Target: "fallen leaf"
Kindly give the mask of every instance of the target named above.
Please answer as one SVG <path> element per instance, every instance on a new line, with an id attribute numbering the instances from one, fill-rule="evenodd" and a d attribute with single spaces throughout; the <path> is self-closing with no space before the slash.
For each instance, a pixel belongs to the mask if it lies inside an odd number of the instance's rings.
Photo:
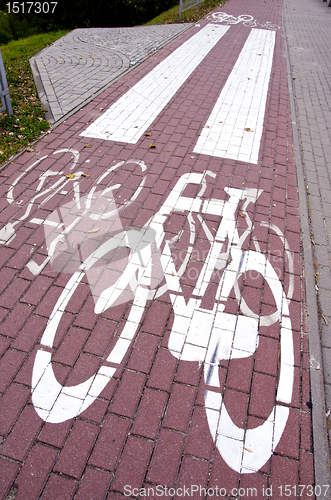
<path id="1" fill-rule="evenodd" d="M 246 218 L 246 214 L 245 213 L 241 211 L 239 214 L 241 217 Z"/>
<path id="2" fill-rule="evenodd" d="M 244 129 L 246 130 L 245 131 L 249 132 L 253 132 L 253 130 L 252 130 L 248 127 Z"/>
<path id="3" fill-rule="evenodd" d="M 327 327 L 328 326 L 328 322 L 326 318 L 322 313 L 321 316 L 324 320 Z"/>
<path id="4" fill-rule="evenodd" d="M 74 179 L 75 178 L 75 174 L 69 174 L 64 176 L 69 179 Z"/>
<path id="5" fill-rule="evenodd" d="M 84 177 L 90 177 L 90 175 L 83 173 L 81 173 L 81 176 Z"/>
<path id="6" fill-rule="evenodd" d="M 94 233 L 98 232 L 101 228 L 96 228 L 94 229 L 89 230 L 86 232 L 90 233 Z"/>
<path id="7" fill-rule="evenodd" d="M 88 148 L 92 147 L 88 144 L 87 144 L 83 147 Z"/>
<path id="8" fill-rule="evenodd" d="M 152 150 L 152 148 L 156 148 L 156 146 L 150 143 L 149 142 L 149 146 Z"/>
<path id="9" fill-rule="evenodd" d="M 148 133 L 143 134 L 146 136 L 152 136 L 152 134 L 147 132 Z"/>
<path id="10" fill-rule="evenodd" d="M 249 452 L 250 453 L 254 452 L 250 449 L 245 447 L 243 447 L 244 449 L 245 450 Z"/>

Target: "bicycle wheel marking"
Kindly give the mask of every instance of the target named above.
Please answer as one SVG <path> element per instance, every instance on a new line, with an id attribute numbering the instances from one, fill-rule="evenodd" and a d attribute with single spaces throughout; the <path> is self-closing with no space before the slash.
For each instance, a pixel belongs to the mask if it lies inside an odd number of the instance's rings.
<path id="1" fill-rule="evenodd" d="M 272 65 L 275 41 L 275 32 L 259 29 L 252 29 L 235 65 L 198 139 L 193 152 L 212 156 L 237 160 L 249 163 L 257 163 L 260 147 L 265 111 L 268 88 Z"/>
<path id="2" fill-rule="evenodd" d="M 89 137 L 135 144 L 175 94 L 210 51 L 228 30 L 230 26 L 221 26 L 209 24 L 183 44 L 136 84 L 83 132 L 81 136 Z"/>

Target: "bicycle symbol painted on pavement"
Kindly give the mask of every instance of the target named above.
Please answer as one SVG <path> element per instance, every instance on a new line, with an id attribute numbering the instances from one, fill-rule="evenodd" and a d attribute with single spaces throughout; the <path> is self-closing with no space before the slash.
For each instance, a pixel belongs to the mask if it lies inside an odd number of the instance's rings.
<path id="1" fill-rule="evenodd" d="M 237 17 L 229 15 L 224 12 L 213 12 L 207 16 L 207 20 L 208 19 L 215 23 L 223 23 L 229 25 L 233 25 L 241 23 L 247 27 L 254 28 L 258 26 L 262 28 L 273 30 L 279 30 L 281 26 L 273 25 L 269 21 L 262 24 L 258 22 L 253 16 L 249 15 L 240 15 Z"/>
<path id="2" fill-rule="evenodd" d="M 284 235 L 276 226 L 266 222 L 262 224 L 279 237 L 285 250 L 290 278 L 286 294 L 275 268 L 262 252 L 257 239 L 252 236 L 254 228 L 247 206 L 256 204 L 262 189 L 225 187 L 225 200 L 206 196 L 208 187 L 216 176 L 211 170 L 200 173 L 186 173 L 179 178 L 159 210 L 141 227 L 124 227 L 121 215 L 139 196 L 146 180 L 146 165 L 142 161 L 130 160 L 118 163 L 104 172 L 93 185 L 87 194 L 80 195 L 81 170 L 66 178 L 63 172 L 46 171 L 40 177 L 35 196 L 27 203 L 25 212 L 16 222 L 7 224 L 0 232 L 0 241 L 5 244 L 15 238 L 17 226 L 29 218 L 29 222 L 44 226 L 48 254 L 43 263 L 39 264 L 32 260 L 26 266 L 36 276 L 49 262 L 55 270 L 72 274 L 56 303 L 43 334 L 34 362 L 32 381 L 32 401 L 38 415 L 47 422 L 60 423 L 79 415 L 91 405 L 105 388 L 122 362 L 138 331 L 147 302 L 167 293 L 171 302 L 174 318 L 168 344 L 169 352 L 179 360 L 198 362 L 204 366 L 205 396 L 205 411 L 211 435 L 223 459 L 234 470 L 241 473 L 255 473 L 266 463 L 279 443 L 287 423 L 292 395 L 294 372 L 293 341 L 289 305 L 293 292 L 293 259 Z M 56 333 L 67 306 L 86 275 L 94 301 L 94 313 L 99 314 L 121 303 L 131 303 L 131 308 L 123 329 L 106 360 L 92 376 L 78 385 L 66 386 L 58 382 L 52 366 L 52 350 Z M 259 345 L 259 327 L 271 327 L 275 322 L 280 322 L 280 367 L 276 403 L 263 425 L 245 430 L 233 422 L 222 397 L 218 369 L 221 360 L 244 359 L 254 355 Z M 254 273 L 262 277 L 270 288 L 276 305 L 273 313 L 262 315 L 253 311 L 241 295 L 240 280 L 248 273 Z M 141 179 L 131 198 L 124 203 L 115 202 L 114 194 L 121 184 L 108 185 L 107 178 L 130 162 Z M 196 274 L 194 288 L 189 298 L 185 297 L 182 283 L 193 261 L 198 226 L 203 233 L 209 248 Z M 43 205 L 56 194 L 69 187 L 71 182 L 73 199 L 54 211 L 44 220 L 32 217 L 34 204 Z M 166 222 L 173 213 L 183 214 L 190 229 L 185 237 L 180 233 L 168 239 L 165 228 Z M 233 292 L 240 309 L 239 315 L 225 312 L 226 302 Z M 219 277 L 213 297 L 213 303 L 205 306 L 205 298 L 215 272 Z M 185 252 L 179 267 L 176 263 L 173 250 L 180 241 L 184 242 Z M 78 166 L 79 152 L 64 148 L 52 154 L 69 154 L 73 157 L 71 171 Z M 37 162 L 15 180 L 8 193 L 8 203 L 14 203 L 15 189 L 18 182 Z M 243 214 L 246 227 L 239 230 L 237 222 L 238 209 Z M 218 221 L 213 233 L 205 219 L 212 215 Z M 189 186 L 196 188 L 196 195 L 192 197 L 184 193 Z M 250 237 L 254 249 L 244 250 L 245 243 Z"/>

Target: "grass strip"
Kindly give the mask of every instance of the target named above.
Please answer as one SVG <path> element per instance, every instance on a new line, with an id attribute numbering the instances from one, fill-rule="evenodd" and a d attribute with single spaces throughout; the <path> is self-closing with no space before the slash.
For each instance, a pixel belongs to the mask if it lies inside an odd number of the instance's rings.
<path id="1" fill-rule="evenodd" d="M 50 125 L 44 118 L 44 111 L 38 97 L 36 88 L 29 62 L 29 59 L 50 44 L 67 33 L 65 30 L 43 34 L 35 35 L 15 41 L 11 41 L 7 44 L 0 47 L 2 53 L 13 111 L 13 115 L 9 117 L 5 111 L 0 114 L 0 164 L 4 163 L 35 140 L 47 130 Z"/>
<path id="2" fill-rule="evenodd" d="M 227 0 L 206 0 L 199 4 L 197 11 L 195 6 L 181 13 L 181 23 L 192 23 L 196 22 L 200 20 L 218 7 L 224 4 Z M 179 1 L 178 4 L 172 8 L 156 17 L 147 23 L 145 25 L 170 24 L 179 23 Z"/>

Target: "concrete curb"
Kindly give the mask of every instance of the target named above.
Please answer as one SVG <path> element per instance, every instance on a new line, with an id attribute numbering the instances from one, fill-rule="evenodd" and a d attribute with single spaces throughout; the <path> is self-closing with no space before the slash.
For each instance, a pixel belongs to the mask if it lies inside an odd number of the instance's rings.
<path id="1" fill-rule="evenodd" d="M 283 28 L 285 51 L 288 79 L 288 87 L 290 99 L 294 153 L 297 175 L 301 229 L 303 249 L 307 312 L 307 320 L 309 343 L 310 365 L 310 377 L 312 404 L 313 447 L 315 474 L 315 485 L 331 485 L 329 454 L 326 419 L 325 398 L 323 372 L 323 366 L 319 328 L 318 304 L 315 287 L 315 278 L 312 246 L 310 236 L 310 229 L 304 171 L 301 159 L 299 132 L 297 125 L 297 116 L 292 83 L 292 75 L 284 21 Z M 324 496 L 323 492 L 315 498 L 327 500 L 331 500 L 331 494 L 329 490 Z"/>

